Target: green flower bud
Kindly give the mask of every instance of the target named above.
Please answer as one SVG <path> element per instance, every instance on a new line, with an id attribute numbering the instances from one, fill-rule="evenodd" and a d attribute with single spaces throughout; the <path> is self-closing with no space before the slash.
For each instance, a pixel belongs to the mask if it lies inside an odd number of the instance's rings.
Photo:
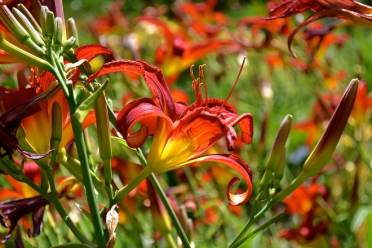
<path id="1" fill-rule="evenodd" d="M 331 118 L 325 131 L 317 144 L 307 159 L 304 164 L 303 170 L 303 174 L 309 177 L 316 175 L 324 166 L 328 162 L 332 155 L 335 148 L 341 137 L 341 135 L 347 123 L 350 114 L 353 108 L 354 103 L 356 98 L 358 87 L 358 79 L 353 79 L 350 83 L 336 109 Z"/>
<path id="2" fill-rule="evenodd" d="M 292 115 L 287 115 L 283 120 L 281 124 L 271 151 L 268 160 L 266 164 L 266 169 L 263 177 L 260 184 L 262 185 L 266 185 L 271 182 L 275 185 L 279 184 L 280 181 L 283 175 L 286 158 L 286 150 L 285 146 L 290 132 L 292 121 Z"/>
<path id="3" fill-rule="evenodd" d="M 46 33 L 47 37 L 51 37 L 50 38 L 54 37 L 54 36 L 56 32 L 56 23 L 54 13 L 48 10 L 46 14 Z"/>
<path id="4" fill-rule="evenodd" d="M 16 46 L 11 43 L 4 38 L 0 32 L 0 49 L 1 49 L 25 62 L 38 67 L 45 70 L 51 70 L 51 66 L 48 62 L 43 59 L 36 56 Z"/>
<path id="5" fill-rule="evenodd" d="M 0 19 L 17 39 L 21 44 L 25 44 L 28 47 L 35 53 L 38 55 L 42 55 L 43 54 L 43 50 L 31 39 L 30 35 L 27 31 L 18 21 L 6 5 L 1 5 L 0 8 Z"/>
<path id="6" fill-rule="evenodd" d="M 45 46 L 45 44 L 41 37 L 41 35 L 35 28 L 28 18 L 22 12 L 16 8 L 13 8 L 12 11 L 15 16 L 22 25 L 27 31 L 33 41 L 39 46 Z"/>
<path id="7" fill-rule="evenodd" d="M 64 27 L 62 19 L 63 18 L 57 17 L 55 19 L 55 27 L 56 27 L 54 39 L 54 43 L 57 45 L 62 45 L 64 33 Z"/>
<path id="8" fill-rule="evenodd" d="M 69 39 L 72 37 L 76 38 L 75 39 L 75 43 L 78 47 L 79 43 L 78 31 L 76 25 L 76 24 L 73 18 L 69 18 L 67 21 L 67 37 L 71 37 Z"/>
<path id="9" fill-rule="evenodd" d="M 18 4 L 17 7 L 23 14 L 27 19 L 28 20 L 32 23 L 33 27 L 37 30 L 38 33 L 42 33 L 42 30 L 39 24 L 35 19 L 33 16 L 23 4 Z"/>
<path id="10" fill-rule="evenodd" d="M 54 102 L 52 106 L 52 130 L 51 143 L 51 147 L 54 149 L 58 148 L 60 142 L 62 137 L 62 111 L 60 105 L 56 102 Z"/>

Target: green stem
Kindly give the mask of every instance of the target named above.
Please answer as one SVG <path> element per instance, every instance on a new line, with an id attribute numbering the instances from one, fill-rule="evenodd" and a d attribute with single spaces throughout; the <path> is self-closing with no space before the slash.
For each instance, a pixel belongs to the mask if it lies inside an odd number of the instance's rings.
<path id="1" fill-rule="evenodd" d="M 281 202 L 283 199 L 291 193 L 302 184 L 303 184 L 308 177 L 304 173 L 300 173 L 300 174 L 297 178 L 293 180 L 291 184 L 274 196 L 273 201 L 275 203 Z"/>
<path id="2" fill-rule="evenodd" d="M 130 192 L 142 182 L 145 178 L 149 176 L 151 172 L 149 169 L 149 167 L 145 167 L 135 179 L 133 180 L 127 185 L 119 190 L 118 191 L 115 196 L 113 201 L 117 203 L 123 200 Z"/>
<path id="3" fill-rule="evenodd" d="M 99 213 L 95 195 L 89 166 L 87 153 L 86 146 L 84 138 L 84 134 L 81 125 L 77 119 L 71 114 L 71 122 L 75 138 L 75 142 L 81 165 L 84 186 L 85 186 L 86 195 L 88 203 L 91 213 L 92 221 L 94 226 L 97 239 L 99 247 L 105 247 L 105 241 L 102 222 L 101 223 L 101 218 Z"/>
<path id="4" fill-rule="evenodd" d="M 99 247 L 105 247 L 105 243 L 104 232 L 103 227 L 98 209 L 96 198 L 92 181 L 88 159 L 87 150 L 84 135 L 81 124 L 74 114 L 76 107 L 75 99 L 73 89 L 71 84 L 69 84 L 65 74 L 62 70 L 59 69 L 61 66 L 55 54 L 52 54 L 52 59 L 54 67 L 53 71 L 64 90 L 67 88 L 67 93 L 65 90 L 65 94 L 67 98 L 69 103 L 71 122 L 72 127 L 74 135 L 74 138 L 77 150 L 81 165 L 83 179 L 83 183 L 85 188 L 86 196 L 91 213 L 91 216 L 94 227 L 97 240 Z"/>
<path id="5" fill-rule="evenodd" d="M 170 235 L 172 234 L 168 232 L 166 236 L 166 239 L 168 243 L 171 248 L 178 248 L 178 247 L 172 235 Z"/>
<path id="6" fill-rule="evenodd" d="M 243 241 L 245 240 L 244 238 L 252 225 L 253 224 L 269 209 L 270 209 L 272 205 L 272 201 L 269 201 L 262 209 L 261 208 L 257 214 L 254 214 L 253 212 L 253 218 L 252 216 L 243 228 L 239 233 L 233 240 L 230 244 L 229 247 L 230 248 L 234 247 L 238 247 L 237 244 L 241 242 L 243 239 Z"/>
<path id="7" fill-rule="evenodd" d="M 185 231 L 184 230 L 180 222 L 173 209 L 168 200 L 166 195 L 159 182 L 153 173 L 151 173 L 149 177 L 149 179 L 152 185 L 153 185 L 166 209 L 175 226 L 177 232 L 185 248 L 191 248 L 191 246 Z M 145 157 L 141 149 L 137 149 L 137 154 L 140 161 L 143 166 L 147 166 L 147 162 Z"/>
<path id="8" fill-rule="evenodd" d="M 59 162 L 62 166 L 68 170 L 68 172 L 72 174 L 78 181 L 83 182 L 83 177 L 81 171 L 81 167 L 80 162 L 73 158 L 68 158 L 67 161 L 61 161 Z M 100 193 L 104 194 L 105 192 L 102 181 L 96 176 L 92 170 L 90 170 L 90 172 L 92 179 L 93 183 L 95 187 L 99 192 Z"/>
<path id="9" fill-rule="evenodd" d="M 112 184 L 111 186 L 112 180 L 112 172 L 111 159 L 112 155 L 111 146 L 110 134 L 109 119 L 107 107 L 106 102 L 106 98 L 104 92 L 99 96 L 95 105 L 96 121 L 97 130 L 97 134 L 99 149 L 100 156 L 103 162 L 104 175 L 104 179 L 107 193 L 109 198 L 110 207 L 114 204 L 113 193 Z"/>
<path id="10" fill-rule="evenodd" d="M 271 224 L 275 223 L 283 217 L 284 213 L 280 213 L 267 221 L 255 229 L 251 232 L 246 235 L 233 244 L 232 244 L 228 247 L 233 248 L 234 248 L 238 247 L 243 244 L 246 240 L 252 237 L 257 233 L 265 229 L 271 225 Z"/>
<path id="11" fill-rule="evenodd" d="M 25 183 L 32 188 L 52 204 L 56 209 L 58 213 L 65 223 L 76 237 L 83 243 L 87 244 L 91 244 L 90 243 L 79 230 L 74 224 L 64 209 L 59 200 L 54 194 L 49 194 L 45 191 L 44 191 L 30 179 L 27 177 L 23 175 L 21 171 L 20 170 L 16 177 L 13 175 L 16 179 Z M 10 166 L 5 162 L 0 160 L 0 162 L 4 162 L 3 165 L 7 167 Z M 54 186 L 54 181 L 53 184 Z"/>
<path id="12" fill-rule="evenodd" d="M 153 185 L 166 209 L 175 226 L 177 232 L 185 248 L 191 248 L 188 238 L 178 218 L 168 200 L 166 195 L 161 186 L 159 182 L 153 173 L 149 176 L 149 179 L 152 185 Z"/>
<path id="13" fill-rule="evenodd" d="M 247 236 L 246 233 L 250 228 L 252 224 L 256 222 L 259 217 L 269 209 L 272 205 L 282 201 L 283 199 L 291 193 L 303 183 L 304 183 L 307 178 L 308 178 L 306 174 L 302 173 L 297 177 L 297 178 L 293 180 L 291 184 L 274 196 L 274 198 L 266 204 L 264 208 L 259 211 L 253 218 L 251 218 L 241 231 L 233 240 L 229 247 L 231 248 L 236 247 L 237 247 L 247 238 L 243 238 Z"/>

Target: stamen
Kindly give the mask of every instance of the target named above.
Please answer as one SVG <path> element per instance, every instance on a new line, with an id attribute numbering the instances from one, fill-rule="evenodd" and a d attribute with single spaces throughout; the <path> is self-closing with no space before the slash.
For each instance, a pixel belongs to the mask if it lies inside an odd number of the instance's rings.
<path id="1" fill-rule="evenodd" d="M 204 67 L 207 65 L 203 64 L 201 65 L 199 65 L 199 79 L 204 88 L 205 99 L 209 98 L 208 97 L 208 93 L 207 86 L 204 74 Z"/>
<path id="2" fill-rule="evenodd" d="M 195 79 L 194 72 L 193 68 L 194 70 L 194 65 L 191 65 L 190 68 L 190 75 L 192 79 L 193 82 Z"/>
<path id="3" fill-rule="evenodd" d="M 238 73 L 237 78 L 236 78 L 230 91 L 224 102 L 225 103 L 227 103 L 235 89 L 237 84 L 239 80 L 244 66 L 246 59 L 246 57 L 244 57 Z"/>

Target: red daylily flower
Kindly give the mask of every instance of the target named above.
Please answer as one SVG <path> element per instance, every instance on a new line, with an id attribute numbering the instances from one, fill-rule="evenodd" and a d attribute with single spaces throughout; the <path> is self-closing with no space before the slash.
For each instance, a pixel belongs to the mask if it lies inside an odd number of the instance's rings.
<path id="1" fill-rule="evenodd" d="M 290 23 L 288 19 L 284 19 L 268 20 L 263 17 L 259 16 L 248 16 L 240 19 L 238 24 L 241 31 L 238 33 L 242 33 L 239 36 L 242 44 L 247 48 L 253 48 L 257 49 L 266 47 L 273 46 L 273 38 L 278 35 L 287 35 L 290 31 Z M 250 28 L 250 34 L 243 32 L 243 28 L 245 29 Z M 248 36 L 250 38 L 245 38 Z"/>
<path id="2" fill-rule="evenodd" d="M 215 0 L 210 0 L 203 3 L 183 3 L 179 5 L 175 12 L 179 14 L 186 26 L 191 27 L 196 33 L 200 35 L 209 37 L 217 35 L 228 23 L 228 17 L 221 12 L 214 11 L 217 1 Z"/>
<path id="3" fill-rule="evenodd" d="M 269 4 L 269 19 L 284 18 L 299 13 L 309 11 L 314 12 L 292 32 L 288 40 L 288 46 L 291 52 L 291 44 L 295 35 L 300 29 L 309 24 L 320 19 L 328 17 L 336 17 L 370 25 L 372 20 L 372 7 L 353 0 L 285 0 L 283 1 L 274 1 Z"/>
<path id="4" fill-rule="evenodd" d="M 22 127 L 25 133 L 25 138 L 29 145 L 37 152 L 45 152 L 49 150 L 50 140 L 53 127 L 52 126 L 52 108 L 54 103 L 58 103 L 61 109 L 62 119 L 62 135 L 60 145 L 60 147 L 64 147 L 74 139 L 71 123 L 70 121 L 69 108 L 67 101 L 62 91 L 60 90 L 49 99 L 39 104 L 39 110 L 28 117 L 22 120 Z M 86 45 L 76 49 L 75 54 L 77 60 L 83 60 L 90 61 L 98 55 L 111 56 L 111 51 L 99 45 Z M 40 94 L 48 90 L 55 81 L 55 77 L 51 73 L 47 72 L 39 73 L 35 72 L 30 78 L 29 84 Z M 94 123 L 95 121 L 95 116 L 92 111 L 86 118 L 83 123 L 84 128 Z M 74 81 L 79 73 L 78 69 L 74 70 L 76 71 L 69 77 Z"/>
<path id="5" fill-rule="evenodd" d="M 39 103 L 43 101 L 55 93 L 57 87 L 52 87 L 40 95 L 36 95 L 36 88 L 25 88 L 17 90 L 11 90 L 3 88 L 0 88 L 0 137 L 0 148 L 5 149 L 5 154 L 10 156 L 14 150 L 18 150 L 23 155 L 32 159 L 40 159 L 48 154 L 35 154 L 24 151 L 18 146 L 18 141 L 15 136 L 18 128 L 24 118 L 31 115 L 37 111 Z"/>
<path id="6" fill-rule="evenodd" d="M 230 203 L 236 205 L 246 203 L 252 194 L 251 170 L 238 156 L 230 154 L 206 154 L 207 151 L 224 137 L 229 150 L 233 149 L 238 136 L 234 126 L 239 125 L 243 142 L 249 144 L 252 138 L 252 116 L 247 113 L 239 116 L 231 105 L 226 100 L 210 98 L 203 98 L 201 86 L 204 82 L 202 69 L 200 67 L 200 77 L 193 80 L 193 88 L 197 102 L 189 106 L 175 103 L 159 69 L 141 61 L 122 60 L 105 64 L 101 69 L 88 78 L 88 82 L 99 76 L 114 72 L 122 72 L 131 75 L 135 74 L 144 76 L 146 82 L 153 95 L 153 98 L 140 98 L 126 105 L 119 113 L 117 119 L 117 126 L 129 146 L 136 148 L 141 146 L 150 135 L 154 137 L 148 158 L 148 167 L 153 172 L 163 172 L 202 162 L 218 162 L 226 164 L 240 173 L 247 184 L 247 190 L 241 194 L 234 194 L 230 192 L 233 185 L 237 182 L 239 178 L 233 178 L 228 185 L 228 198 Z M 141 128 L 137 131 L 133 130 L 136 124 L 141 124 Z"/>
<path id="7" fill-rule="evenodd" d="M 371 19 L 370 13 L 372 13 L 372 8 L 359 2 L 352 0 L 286 0 L 282 1 L 272 1 L 269 5 L 270 10 L 269 15 L 270 13 L 271 18 L 282 18 L 299 13 L 310 11 L 314 12 L 314 17 L 311 18 L 312 21 L 322 18 L 327 17 L 338 17 L 348 19 L 363 19 L 370 21 Z"/>
<path id="8" fill-rule="evenodd" d="M 144 16 L 137 19 L 141 22 L 147 22 L 158 27 L 161 32 L 162 32 L 165 39 L 165 44 L 157 49 L 155 57 L 155 63 L 161 67 L 166 77 L 166 82 L 170 84 L 176 80 L 181 72 L 188 68 L 198 60 L 204 57 L 209 53 L 213 53 L 227 47 L 235 49 L 237 45 L 237 43 L 231 40 L 208 39 L 198 42 L 194 42 L 187 37 L 186 32 L 181 29 L 175 32 L 170 28 L 166 22 L 158 18 L 149 16 Z"/>

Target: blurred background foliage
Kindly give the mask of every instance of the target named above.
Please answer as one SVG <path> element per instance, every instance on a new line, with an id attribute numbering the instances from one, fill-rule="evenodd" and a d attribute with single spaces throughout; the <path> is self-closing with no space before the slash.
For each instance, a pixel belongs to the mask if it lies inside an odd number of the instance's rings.
<path id="1" fill-rule="evenodd" d="M 343 76 L 333 80 L 337 81 L 330 87 L 328 81 L 320 71 L 316 70 L 305 72 L 287 65 L 271 68 L 266 59 L 275 50 L 271 48 L 267 49 L 247 49 L 246 53 L 223 56 L 211 54 L 198 61 L 196 65 L 206 64 L 205 74 L 210 96 L 222 98 L 227 95 L 237 75 L 241 62 L 241 56 L 247 56 L 247 64 L 230 101 L 237 108 L 239 113 L 251 112 L 254 117 L 254 143 L 243 150 L 242 155 L 255 171 L 261 171 L 267 154 L 271 147 L 281 121 L 287 113 L 293 115 L 295 123 L 303 121 L 312 116 L 313 106 L 318 96 L 330 88 L 336 94 L 340 94 L 351 79 L 357 77 L 367 82 L 368 88 L 372 90 L 372 33 L 370 28 L 350 25 L 335 29 L 334 33 L 347 35 L 348 39 L 343 46 L 332 46 L 328 48 L 322 60 L 330 74 L 335 75 L 341 71 Z M 372 199 L 372 180 L 371 175 L 372 165 L 370 152 L 372 148 L 370 139 L 361 149 L 368 155 L 359 176 L 358 203 L 351 207 L 350 196 L 353 189 L 356 171 L 355 158 L 359 155 L 353 146 L 348 145 L 348 140 L 344 139 L 339 151 L 343 158 L 342 166 L 333 167 L 319 177 L 318 181 L 326 186 L 332 199 L 330 204 L 323 202 L 325 214 L 330 219 L 329 232 L 312 243 L 295 243 L 281 239 L 278 235 L 283 228 L 300 222 L 299 219 L 287 217 L 283 223 L 271 227 L 245 243 L 243 247 L 358 247 L 372 247 L 372 212 L 370 203 Z M 227 241 L 233 237 L 246 221 L 249 212 L 245 211 L 243 217 L 232 214 L 225 205 L 210 201 L 206 203 L 218 208 L 218 219 L 211 225 L 204 223 L 195 228 L 193 237 L 202 238 L 195 240 L 197 247 L 226 247 Z M 90 0 L 64 0 L 65 17 L 73 16 L 78 23 L 81 44 L 97 43 L 96 37 L 92 35 L 89 25 L 100 16 L 106 15 L 112 1 Z M 147 242 L 147 247 L 151 246 L 151 232 L 150 213 L 145 212 L 134 217 L 128 215 L 125 224 L 119 227 L 116 247 L 139 247 Z M 216 10 L 221 11 L 230 18 L 230 28 L 245 16 L 267 16 L 266 1 L 227 0 L 218 2 Z M 303 132 L 293 131 L 288 144 L 288 165 L 284 182 L 289 182 L 296 176 L 309 149 L 304 146 L 307 136 Z M 175 2 L 167 0 L 144 1 L 140 0 L 130 1 L 123 1 L 121 12 L 130 21 L 150 10 L 150 6 L 163 11 L 165 17 L 171 20 L 175 18 L 173 10 Z M 67 232 L 66 227 L 56 224 L 51 216 L 46 216 L 45 231 L 38 239 L 45 246 L 61 242 L 59 232 Z M 112 84 L 108 91 L 113 96 L 115 109 L 121 109 L 123 95 L 131 89 L 121 76 L 115 75 L 111 77 Z M 192 99 L 191 88 L 191 80 L 188 70 L 184 70 L 172 87 L 183 89 Z M 152 61 L 154 48 L 159 42 L 154 36 L 154 41 L 150 39 L 140 55 L 143 60 Z M 299 58 L 306 60 L 308 55 L 301 44 L 301 34 L 295 37 L 295 50 Z M 222 192 L 214 188 L 217 184 L 205 184 L 203 191 L 218 195 Z M 286 37 L 279 37 L 279 42 L 286 56 L 290 57 L 286 47 Z M 93 232 L 83 219 L 79 228 L 86 233 Z M 15 80 L 7 79 L 6 84 L 15 86 Z M 264 144 L 260 144 L 264 125 L 265 138 Z M 173 173 L 167 179 L 171 185 Z M 118 33 L 126 33 L 126 30 L 119 30 Z M 58 225 L 58 233 L 53 229 Z M 367 125 L 372 125 L 369 118 Z M 196 180 L 203 180 L 202 175 Z M 371 5 L 372 1 L 364 1 Z M 259 173 L 253 176 L 259 178 Z M 263 93 L 263 89 L 270 92 Z"/>

